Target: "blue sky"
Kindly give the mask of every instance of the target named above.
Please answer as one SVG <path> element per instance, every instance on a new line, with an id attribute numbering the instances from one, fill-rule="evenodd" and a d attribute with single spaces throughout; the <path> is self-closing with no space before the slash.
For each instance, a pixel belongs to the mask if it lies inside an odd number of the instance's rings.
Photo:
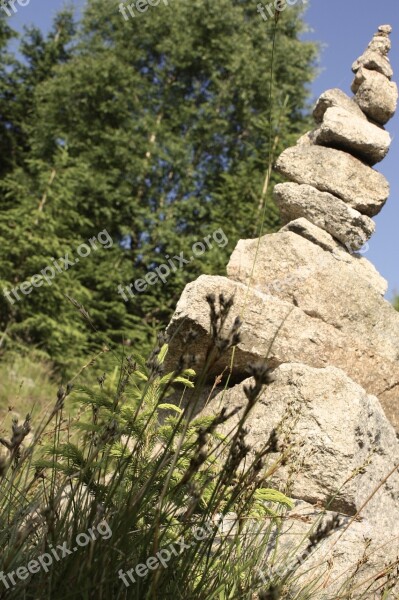
<path id="1" fill-rule="evenodd" d="M 379 25 L 391 24 L 394 30 L 392 35 L 393 47 L 390 57 L 395 74 L 399 77 L 399 0 L 314 0 L 309 2 L 305 18 L 310 30 L 304 37 L 320 42 L 322 47 L 318 68 L 320 72 L 310 89 L 315 100 L 327 88 L 339 87 L 349 94 L 352 80 L 351 64 L 364 50 Z M 391 195 L 381 214 L 376 217 L 377 230 L 370 242 L 370 248 L 366 255 L 371 260 L 382 275 L 389 281 L 389 291 L 387 297 L 391 298 L 395 290 L 399 291 L 399 270 L 397 266 L 399 215 L 399 112 L 387 126 L 394 140 L 388 157 L 376 168 L 384 174 L 391 184 Z M 46 30 L 50 25 L 54 14 L 65 4 L 64 0 L 31 0 L 27 7 L 18 7 L 18 12 L 11 20 L 12 26 L 19 31 L 26 24 L 33 23 Z M 75 0 L 71 3 L 79 9 L 84 6 L 84 0 Z M 263 0 L 264 4 L 271 0 Z"/>

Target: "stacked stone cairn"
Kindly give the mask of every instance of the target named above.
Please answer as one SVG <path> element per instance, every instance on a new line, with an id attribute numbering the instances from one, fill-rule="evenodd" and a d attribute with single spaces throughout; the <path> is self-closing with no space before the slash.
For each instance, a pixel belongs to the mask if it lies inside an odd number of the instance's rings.
<path id="1" fill-rule="evenodd" d="M 275 168 L 290 181 L 274 187 L 274 197 L 286 224 L 278 233 L 266 235 L 257 240 L 239 240 L 227 267 L 227 277 L 203 275 L 185 287 L 168 329 L 170 340 L 167 368 L 173 369 L 184 350 L 197 356 L 197 371 L 204 362 L 211 340 L 207 294 L 234 296 L 234 306 L 225 325 L 227 331 L 238 314 L 242 317 L 241 339 L 235 349 L 233 371 L 227 391 L 223 384 L 211 394 L 211 400 L 198 410 L 204 414 L 218 413 L 224 404 L 229 408 L 245 405 L 244 385 L 248 385 L 248 364 L 266 360 L 275 380 L 266 387 L 249 418 L 247 440 L 255 451 L 261 448 L 274 429 L 278 434 L 276 458 L 281 451 L 279 445 L 287 447 L 287 438 L 294 459 L 276 473 L 271 484 L 292 496 L 296 504 L 284 522 L 275 558 L 300 544 L 312 525 L 339 512 L 342 524 L 324 540 L 305 563 L 298 584 L 303 589 L 316 577 L 320 578 L 311 598 L 381 598 L 381 590 L 388 578 L 373 579 L 390 564 L 390 600 L 399 598 L 399 510 L 399 314 L 383 297 L 388 285 L 364 255 L 364 249 L 375 228 L 372 218 L 381 211 L 389 195 L 388 181 L 372 167 L 386 156 L 392 139 L 384 127 L 395 112 L 398 95 L 389 58 L 391 26 L 380 26 L 363 55 L 353 65 L 352 99 L 339 89 L 328 90 L 318 99 L 313 114 L 317 126 L 279 156 Z M 210 388 L 215 376 L 229 370 L 231 354 L 224 354 L 210 374 Z M 351 576 L 357 587 L 351 593 L 343 584 Z"/>
<path id="2" fill-rule="evenodd" d="M 391 80 L 393 72 L 387 55 L 391 46 L 389 35 L 391 31 L 390 26 L 381 26 L 364 53 L 352 66 L 355 76 L 351 90 L 356 94 L 353 99 L 338 89 L 329 90 L 320 96 L 313 113 L 317 127 L 299 140 L 298 145 L 283 152 L 276 164 L 276 169 L 294 183 L 277 184 L 274 191 L 274 198 L 280 209 L 283 219 L 288 222 L 301 217 L 331 234 L 337 240 L 357 251 L 374 233 L 375 225 L 371 218 L 380 212 L 389 195 L 389 185 L 385 178 L 371 167 L 382 160 L 388 153 L 391 141 L 390 135 L 383 127 L 395 113 L 398 95 L 397 86 Z"/>

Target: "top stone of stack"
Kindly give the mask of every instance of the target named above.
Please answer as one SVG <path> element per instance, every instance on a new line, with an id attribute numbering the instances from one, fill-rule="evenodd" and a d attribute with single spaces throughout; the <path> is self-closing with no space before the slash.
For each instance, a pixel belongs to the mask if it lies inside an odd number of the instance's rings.
<path id="1" fill-rule="evenodd" d="M 389 37 L 392 31 L 392 27 L 389 25 L 384 25 L 379 27 L 377 32 L 368 46 L 365 52 L 352 64 L 352 69 L 355 74 L 359 69 L 363 67 L 380 73 L 389 79 L 391 79 L 393 75 L 393 71 L 389 59 L 387 55 L 391 48 L 391 43 Z"/>
<path id="2" fill-rule="evenodd" d="M 384 25 L 380 27 L 365 51 L 355 62 L 351 67 L 356 76 L 351 88 L 355 96 L 355 100 L 367 117 L 378 124 L 383 125 L 395 114 L 398 96 L 397 87 L 391 80 L 393 73 L 388 54 L 391 48 L 391 42 L 389 36 L 392 31 L 391 25 Z"/>
<path id="3" fill-rule="evenodd" d="M 313 113 L 317 127 L 298 140 L 297 145 L 284 151 L 276 162 L 276 169 L 293 183 L 278 184 L 273 193 L 285 223 L 303 216 L 316 226 L 325 230 L 344 245 L 353 244 L 353 240 L 358 240 L 357 250 L 369 239 L 375 228 L 370 218 L 378 214 L 389 196 L 389 186 L 384 176 L 371 168 L 383 159 L 389 151 L 391 140 L 389 133 L 383 127 L 395 113 L 398 97 L 397 85 L 391 81 L 393 73 L 388 56 L 391 46 L 390 35 L 392 28 L 388 25 L 381 25 L 366 50 L 352 65 L 355 77 L 351 88 L 355 95 L 352 99 L 339 89 L 328 90 L 318 99 Z"/>

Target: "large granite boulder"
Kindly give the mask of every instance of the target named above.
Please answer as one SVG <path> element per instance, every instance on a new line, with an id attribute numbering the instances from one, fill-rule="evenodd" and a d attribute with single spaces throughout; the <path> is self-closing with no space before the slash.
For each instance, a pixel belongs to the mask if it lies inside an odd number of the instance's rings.
<path id="1" fill-rule="evenodd" d="M 370 393 L 378 395 L 388 416 L 399 429 L 397 405 L 399 393 L 399 366 L 385 355 L 390 353 L 379 354 L 366 338 L 345 332 L 331 324 L 323 321 L 318 314 L 309 314 L 290 301 L 280 299 L 290 288 L 309 278 L 312 274 L 305 268 L 283 279 L 275 281 L 275 286 L 266 293 L 224 277 L 202 276 L 186 286 L 167 330 L 170 337 L 170 345 L 166 363 L 167 370 L 173 369 L 182 354 L 195 355 L 197 360 L 197 369 L 204 365 L 207 351 L 212 343 L 209 321 L 209 308 L 205 299 L 207 295 L 224 293 L 225 297 L 234 296 L 234 306 L 225 325 L 226 332 L 232 327 L 235 317 L 240 314 L 243 322 L 241 330 L 242 338 L 235 350 L 233 369 L 233 379 L 242 379 L 247 372 L 248 364 L 264 359 L 272 368 L 286 362 L 302 362 L 315 367 L 335 366 L 344 370 Z M 209 372 L 209 379 L 230 368 L 232 353 L 224 353 Z M 394 338 L 385 341 L 389 348 L 394 348 Z M 195 334 L 195 339 L 190 340 L 191 334 Z"/>
<path id="2" fill-rule="evenodd" d="M 399 490 L 399 473 L 397 469 L 376 494 L 371 496 L 382 480 L 399 462 L 399 442 L 394 429 L 386 417 L 378 400 L 349 378 L 342 370 L 332 367 L 318 369 L 302 364 L 285 363 L 273 371 L 273 382 L 265 386 L 246 422 L 246 440 L 253 454 L 261 450 L 273 431 L 277 431 L 277 448 L 270 457 L 270 462 L 275 462 L 282 453 L 288 453 L 290 457 L 276 472 L 271 480 L 273 484 L 293 497 L 348 515 L 361 514 L 382 531 L 396 531 L 399 535 L 399 497 L 395 490 Z M 230 409 L 243 408 L 218 431 L 227 435 L 239 421 L 247 401 L 243 388 L 253 383 L 250 378 L 232 387 L 215 395 L 200 412 L 201 415 L 217 414 L 224 405 Z"/>

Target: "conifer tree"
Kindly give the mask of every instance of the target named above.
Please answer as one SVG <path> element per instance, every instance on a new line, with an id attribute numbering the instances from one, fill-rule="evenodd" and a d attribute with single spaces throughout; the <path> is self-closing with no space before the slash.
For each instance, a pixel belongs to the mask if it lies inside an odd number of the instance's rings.
<path id="1" fill-rule="evenodd" d="M 3 284 L 22 280 L 53 258 L 73 249 L 104 229 L 114 240 L 112 248 L 93 253 L 67 273 L 58 275 L 51 287 L 38 289 L 15 305 L 5 322 L 10 345 L 15 338 L 39 346 L 61 365 L 80 338 L 82 353 L 104 341 L 147 344 L 153 328 L 165 325 L 185 284 L 202 273 L 223 273 L 229 255 L 239 239 L 258 235 L 265 199 L 261 195 L 272 145 L 276 142 L 276 153 L 291 143 L 306 127 L 307 84 L 313 76 L 314 44 L 298 40 L 304 27 L 299 8 L 290 7 L 280 16 L 273 54 L 273 21 L 264 22 L 251 1 L 174 0 L 125 19 L 113 0 L 89 0 L 73 55 L 64 61 L 58 53 L 56 64 L 34 89 L 34 108 L 28 125 L 29 141 L 24 164 L 2 183 L 7 200 L 0 224 L 0 238 L 8 236 L 7 251 L 13 250 L 16 267 L 11 276 L 11 264 L 3 270 Z M 125 301 L 117 289 L 142 278 L 175 255 L 192 256 L 192 245 L 221 228 L 229 242 L 217 245 L 167 277 Z M 71 319 L 71 304 L 62 293 L 68 293 L 87 308 L 92 324 L 86 330 L 78 315 Z M 278 215 L 268 193 L 264 233 L 278 227 Z M 5 230 L 12 214 L 16 237 Z M 53 325 L 58 333 L 54 342 Z"/>

